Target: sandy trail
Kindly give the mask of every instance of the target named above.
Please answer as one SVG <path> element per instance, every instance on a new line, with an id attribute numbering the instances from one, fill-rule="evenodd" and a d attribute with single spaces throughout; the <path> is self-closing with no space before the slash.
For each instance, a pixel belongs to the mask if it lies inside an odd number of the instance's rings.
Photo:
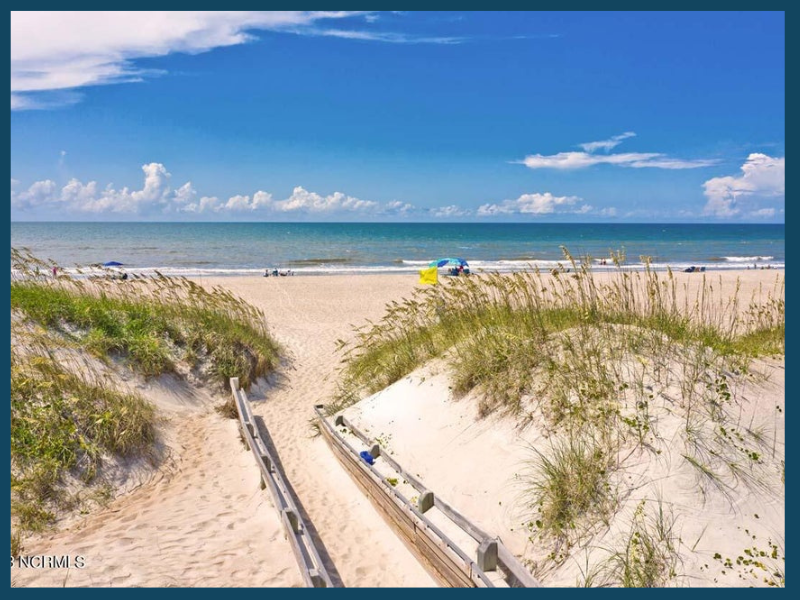
<path id="1" fill-rule="evenodd" d="M 352 324 L 363 324 L 366 319 L 380 319 L 387 302 L 410 294 L 417 283 L 414 276 L 345 277 L 228 278 L 202 281 L 207 285 L 222 285 L 265 311 L 272 332 L 283 345 L 290 358 L 289 363 L 266 388 L 252 390 L 249 395 L 255 414 L 262 417 L 277 448 L 289 482 L 319 535 L 344 585 L 350 587 L 395 586 L 432 586 L 435 582 L 387 525 L 339 464 L 321 438 L 312 439 L 309 421 L 313 416 L 313 405 L 328 401 L 334 389 L 339 358 L 335 352 L 337 339 L 352 336 Z"/>
<path id="2" fill-rule="evenodd" d="M 169 587 L 216 586 L 301 586 L 302 582 L 280 522 L 268 496 L 261 492 L 252 457 L 240 441 L 236 421 L 222 419 L 207 402 L 193 405 L 174 397 L 158 404 L 167 412 L 170 455 L 155 475 L 130 493 L 117 498 L 102 512 L 77 521 L 57 533 L 26 544 L 25 555 L 38 555 L 83 557 L 86 566 L 81 569 L 12 569 L 11 578 L 16 586 Z"/>

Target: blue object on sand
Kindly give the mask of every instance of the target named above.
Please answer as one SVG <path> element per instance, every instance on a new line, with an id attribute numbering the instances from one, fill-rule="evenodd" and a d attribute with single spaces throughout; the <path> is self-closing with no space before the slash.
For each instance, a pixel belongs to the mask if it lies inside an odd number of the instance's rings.
<path id="1" fill-rule="evenodd" d="M 361 451 L 359 454 L 360 456 L 367 464 L 372 465 L 374 464 L 374 459 L 371 454 L 368 451 L 364 450 L 366 451 Z"/>
<path id="2" fill-rule="evenodd" d="M 122 263 L 115 261 L 110 261 L 103 263 L 104 268 L 105 267 L 118 266 L 123 266 L 123 263 Z"/>

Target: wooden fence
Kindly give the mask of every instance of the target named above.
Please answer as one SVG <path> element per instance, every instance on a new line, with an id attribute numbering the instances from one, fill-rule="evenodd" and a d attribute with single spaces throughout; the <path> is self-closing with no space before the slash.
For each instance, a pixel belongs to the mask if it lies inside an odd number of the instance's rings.
<path id="1" fill-rule="evenodd" d="M 269 489 L 274 505 L 278 510 L 293 552 L 298 563 L 304 583 L 308 587 L 335 587 L 326 569 L 299 510 L 295 504 L 274 458 L 262 437 L 254 420 L 250 404 L 243 389 L 240 389 L 238 378 L 231 378 L 230 384 L 239 418 L 242 434 L 252 451 L 261 472 L 262 487 Z"/>
<path id="2" fill-rule="evenodd" d="M 325 416 L 323 405 L 317 405 L 315 409 L 322 434 L 338 459 L 385 519 L 417 557 L 442 584 L 453 587 L 497 587 L 486 572 L 500 571 L 506 584 L 511 587 L 539 587 L 540 585 L 498 538 L 489 535 L 458 512 L 395 461 L 376 441 L 370 439 L 342 415 L 336 417 L 333 426 Z M 364 443 L 373 459 L 379 457 L 395 470 L 419 493 L 417 503 L 412 503 L 401 493 L 374 467 L 361 458 L 358 452 L 335 428 L 345 427 Z M 425 512 L 434 506 L 478 543 L 477 556 L 471 557 L 426 517 Z"/>

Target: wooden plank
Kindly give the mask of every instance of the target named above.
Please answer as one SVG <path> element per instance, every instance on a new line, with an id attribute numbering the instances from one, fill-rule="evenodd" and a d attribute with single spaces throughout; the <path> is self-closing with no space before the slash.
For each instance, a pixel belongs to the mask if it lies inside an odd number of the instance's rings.
<path id="1" fill-rule="evenodd" d="M 439 581 L 446 585 L 465 587 L 494 587 L 493 583 L 472 559 L 387 482 L 385 478 L 372 467 L 364 463 L 356 451 L 331 425 L 323 415 L 320 405 L 316 409 L 324 438 L 341 464 L 391 527 Z M 539 588 L 539 584 L 505 547 L 499 540 L 497 564 L 504 574 L 508 575 L 510 585 Z M 435 495 L 435 505 L 452 521 L 479 542 L 492 537 Z M 381 449 L 381 457 L 419 491 L 427 491 L 424 484 L 409 474 L 389 455 Z M 337 419 L 337 423 L 347 427 L 362 441 L 368 445 L 370 441 L 348 421 L 342 417 Z"/>
<path id="2" fill-rule="evenodd" d="M 524 567 L 508 549 L 501 543 L 498 544 L 498 565 L 501 571 L 506 575 L 506 579 L 510 587 L 524 587 L 528 588 L 541 587 L 541 583 L 535 579 L 528 569 Z"/>
<path id="3" fill-rule="evenodd" d="M 473 523 L 444 501 L 436 496 L 433 504 L 453 522 L 466 532 L 479 543 L 492 536 Z"/>
<path id="4" fill-rule="evenodd" d="M 239 425 L 243 436 L 254 455 L 262 476 L 262 488 L 268 488 L 274 504 L 278 511 L 305 585 L 309 587 L 334 587 L 325 567 L 313 542 L 307 534 L 307 528 L 289 492 L 288 487 L 279 470 L 274 468 L 275 460 L 261 437 L 252 414 L 252 410 L 245 394 L 239 387 L 238 379 L 232 378 L 230 383 L 239 418 Z"/>
<path id="5" fill-rule="evenodd" d="M 469 576 L 458 569 L 433 541 L 426 535 L 424 531 L 418 530 L 414 540 L 415 546 L 420 554 L 425 558 L 426 562 L 432 566 L 447 582 L 450 587 L 475 587 L 474 583 Z"/>

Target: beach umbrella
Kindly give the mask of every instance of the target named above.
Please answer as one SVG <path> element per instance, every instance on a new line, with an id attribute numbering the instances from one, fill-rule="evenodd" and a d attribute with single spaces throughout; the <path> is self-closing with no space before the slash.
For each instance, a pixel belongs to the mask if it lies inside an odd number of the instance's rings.
<path id="1" fill-rule="evenodd" d="M 110 267 L 123 266 L 123 263 L 122 263 L 115 261 L 110 261 L 103 263 L 104 268 L 105 267 Z"/>
<path id="2" fill-rule="evenodd" d="M 458 265 L 468 267 L 467 261 L 462 258 L 444 258 L 429 262 L 429 267 L 442 267 L 448 265 Z"/>

